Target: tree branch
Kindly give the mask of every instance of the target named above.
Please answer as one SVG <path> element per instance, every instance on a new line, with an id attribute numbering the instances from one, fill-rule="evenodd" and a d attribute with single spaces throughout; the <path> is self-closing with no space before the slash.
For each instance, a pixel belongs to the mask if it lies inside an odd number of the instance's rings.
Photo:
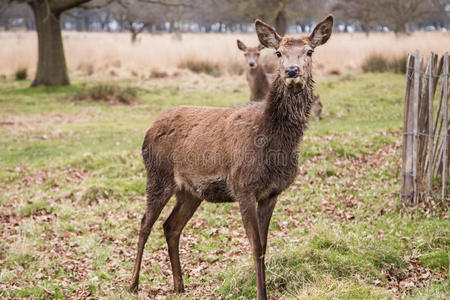
<path id="1" fill-rule="evenodd" d="M 61 13 L 72 8 L 79 6 L 83 4 L 92 1 L 90 0 L 60 0 L 56 1 L 50 1 L 50 8 L 53 13 Z"/>
<path id="2" fill-rule="evenodd" d="M 7 9 L 8 8 L 7 4 L 4 6 L 0 6 L 0 15 L 4 13 Z"/>
<path id="3" fill-rule="evenodd" d="M 76 15 L 68 11 L 67 11 L 63 13 L 65 14 L 63 15 L 66 15 L 72 18 L 78 19 L 80 19 L 78 20 L 83 19 L 83 17 L 78 15 Z"/>
<path id="4" fill-rule="evenodd" d="M 127 6 L 120 0 L 104 0 L 104 2 L 100 4 L 94 5 L 84 4 L 80 6 L 81 8 L 86 9 L 100 9 L 105 7 L 114 2 L 118 3 L 120 5 L 125 8 Z"/>
<path id="5" fill-rule="evenodd" d="M 138 1 L 143 3 L 161 5 L 167 7 L 189 7 L 193 8 L 198 6 L 195 5 L 190 3 L 179 3 L 169 2 L 161 0 L 138 0 Z"/>

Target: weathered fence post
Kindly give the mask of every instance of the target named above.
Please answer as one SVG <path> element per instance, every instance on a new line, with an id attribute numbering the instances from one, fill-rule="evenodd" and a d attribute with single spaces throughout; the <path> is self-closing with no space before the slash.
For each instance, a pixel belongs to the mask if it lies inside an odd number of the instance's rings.
<path id="1" fill-rule="evenodd" d="M 427 176 L 427 185 L 426 183 L 427 194 L 432 194 L 432 181 L 431 162 L 433 147 L 433 109 L 434 89 L 435 83 L 434 85 L 434 80 L 433 76 L 434 74 L 433 69 L 435 66 L 434 60 L 436 56 L 432 53 L 430 53 L 428 75 L 430 79 L 428 89 L 428 133 L 428 144 L 426 164 L 425 168 Z"/>
<path id="2" fill-rule="evenodd" d="M 417 203 L 418 193 L 418 146 L 418 142 L 419 132 L 418 125 L 419 113 L 420 89 L 422 78 L 422 57 L 417 49 L 415 56 L 414 69 L 414 82 L 413 105 L 413 114 L 412 118 L 413 122 L 413 134 L 412 132 L 413 146 L 412 145 L 413 152 L 412 154 L 413 158 L 413 182 L 414 192 L 412 200 L 412 204 Z"/>
<path id="3" fill-rule="evenodd" d="M 402 154 L 403 158 L 402 163 L 402 179 L 401 200 L 409 205 L 412 201 L 413 192 L 412 171 L 412 160 L 410 148 L 411 144 L 410 139 L 410 124 L 412 123 L 411 116 L 411 109 L 410 109 L 412 101 L 411 98 L 411 87 L 413 70 L 414 56 L 408 54 L 407 62 L 406 67 L 406 82 L 404 106 L 404 123 L 403 144 Z"/>
<path id="4" fill-rule="evenodd" d="M 446 194 L 447 167 L 448 167 L 447 161 L 448 159 L 448 134 L 449 129 L 448 112 L 448 98 L 449 94 L 448 89 L 449 64 L 448 51 L 444 55 L 444 65 L 443 82 L 444 98 L 444 102 L 443 117 L 442 115 L 444 125 L 443 138 L 443 144 L 442 175 L 442 198 L 445 198 Z"/>
<path id="5" fill-rule="evenodd" d="M 409 54 L 406 63 L 406 76 L 404 105 L 404 124 L 402 158 L 402 174 L 401 201 L 406 205 L 417 204 L 420 199 L 431 197 L 439 197 L 446 201 L 447 193 L 447 185 L 449 169 L 450 125 L 448 110 L 449 87 L 448 82 L 450 60 L 447 52 L 438 60 L 437 54 L 431 53 L 425 69 L 423 71 L 423 58 L 417 50 L 414 55 Z M 437 192 L 438 187 L 433 185 L 433 177 L 441 177 L 441 192 Z M 438 87 L 440 92 L 436 100 L 435 98 Z M 433 110 L 436 103 L 438 110 Z"/>

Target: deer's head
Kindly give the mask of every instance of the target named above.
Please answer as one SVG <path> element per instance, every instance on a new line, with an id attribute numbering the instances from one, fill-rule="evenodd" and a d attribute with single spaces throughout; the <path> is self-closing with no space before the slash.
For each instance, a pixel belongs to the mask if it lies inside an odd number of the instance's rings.
<path id="1" fill-rule="evenodd" d="M 334 17 L 330 15 L 317 24 L 313 31 L 309 36 L 301 37 L 282 37 L 269 25 L 259 20 L 255 20 L 255 29 L 261 44 L 268 48 L 272 48 L 276 50 L 275 54 L 277 55 L 279 60 L 278 73 L 281 78 L 287 87 L 305 86 L 312 72 L 312 58 L 315 48 L 327 42 L 331 35 L 334 21 Z"/>
<path id="2" fill-rule="evenodd" d="M 242 41 L 238 40 L 237 41 L 237 45 L 240 50 L 244 52 L 244 56 L 246 60 L 247 64 L 250 69 L 256 69 L 259 63 L 260 50 L 264 49 L 264 46 L 260 44 L 256 47 L 247 47 Z"/>

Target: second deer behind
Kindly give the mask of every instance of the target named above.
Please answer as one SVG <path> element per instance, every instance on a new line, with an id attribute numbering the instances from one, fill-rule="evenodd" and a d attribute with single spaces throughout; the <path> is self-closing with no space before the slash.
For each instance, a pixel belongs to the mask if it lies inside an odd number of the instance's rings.
<path id="1" fill-rule="evenodd" d="M 237 45 L 240 50 L 244 52 L 244 54 L 246 61 L 246 78 L 249 85 L 250 91 L 250 101 L 263 101 L 269 89 L 270 84 L 272 80 L 272 74 L 275 70 L 275 65 L 271 63 L 259 63 L 260 51 L 265 48 L 261 44 L 256 47 L 249 47 L 245 45 L 241 40 L 237 40 Z"/>

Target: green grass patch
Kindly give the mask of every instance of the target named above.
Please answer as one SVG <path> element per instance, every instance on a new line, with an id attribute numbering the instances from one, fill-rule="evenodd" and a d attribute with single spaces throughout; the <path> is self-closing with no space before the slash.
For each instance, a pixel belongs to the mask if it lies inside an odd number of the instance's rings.
<path id="1" fill-rule="evenodd" d="M 140 100 L 132 105 L 113 105 L 102 100 L 137 83 L 131 80 L 86 85 L 83 79 L 75 78 L 71 87 L 29 88 L 29 81 L 0 81 L 0 117 L 8 123 L 0 126 L 0 258 L 3 267 L 0 273 L 0 298 L 74 298 L 89 295 L 94 298 L 133 299 L 125 289 L 131 274 L 141 220 L 145 210 L 145 173 L 140 151 L 145 129 L 164 111 L 177 105 L 232 106 L 247 102 L 249 93 L 246 81 L 235 78 L 203 76 L 196 82 L 181 77 L 138 87 L 135 91 Z M 448 257 L 450 246 L 450 225 L 444 210 L 428 214 L 419 210 L 407 212 L 398 209 L 398 201 L 404 76 L 390 73 L 366 73 L 316 79 L 316 93 L 320 94 L 323 105 L 323 121 L 312 120 L 300 148 L 300 173 L 293 185 L 281 195 L 272 218 L 267 257 L 267 281 L 270 295 L 290 299 L 388 299 L 405 296 L 414 299 L 431 299 L 448 298 Z M 234 299 L 255 297 L 255 273 L 237 204 L 203 203 L 183 231 L 180 244 L 187 298 L 205 297 Z M 145 248 L 141 279 L 141 295 L 179 299 L 175 294 L 168 294 L 172 280 L 162 225 L 176 202 L 171 199 L 154 226 Z M 412 258 L 431 274 L 425 287 L 393 291 L 386 275 L 387 270 L 399 278 L 408 273 Z M 102 101 L 66 101 L 83 93 Z M 194 66 L 200 72 L 214 74 L 214 64 Z"/>

